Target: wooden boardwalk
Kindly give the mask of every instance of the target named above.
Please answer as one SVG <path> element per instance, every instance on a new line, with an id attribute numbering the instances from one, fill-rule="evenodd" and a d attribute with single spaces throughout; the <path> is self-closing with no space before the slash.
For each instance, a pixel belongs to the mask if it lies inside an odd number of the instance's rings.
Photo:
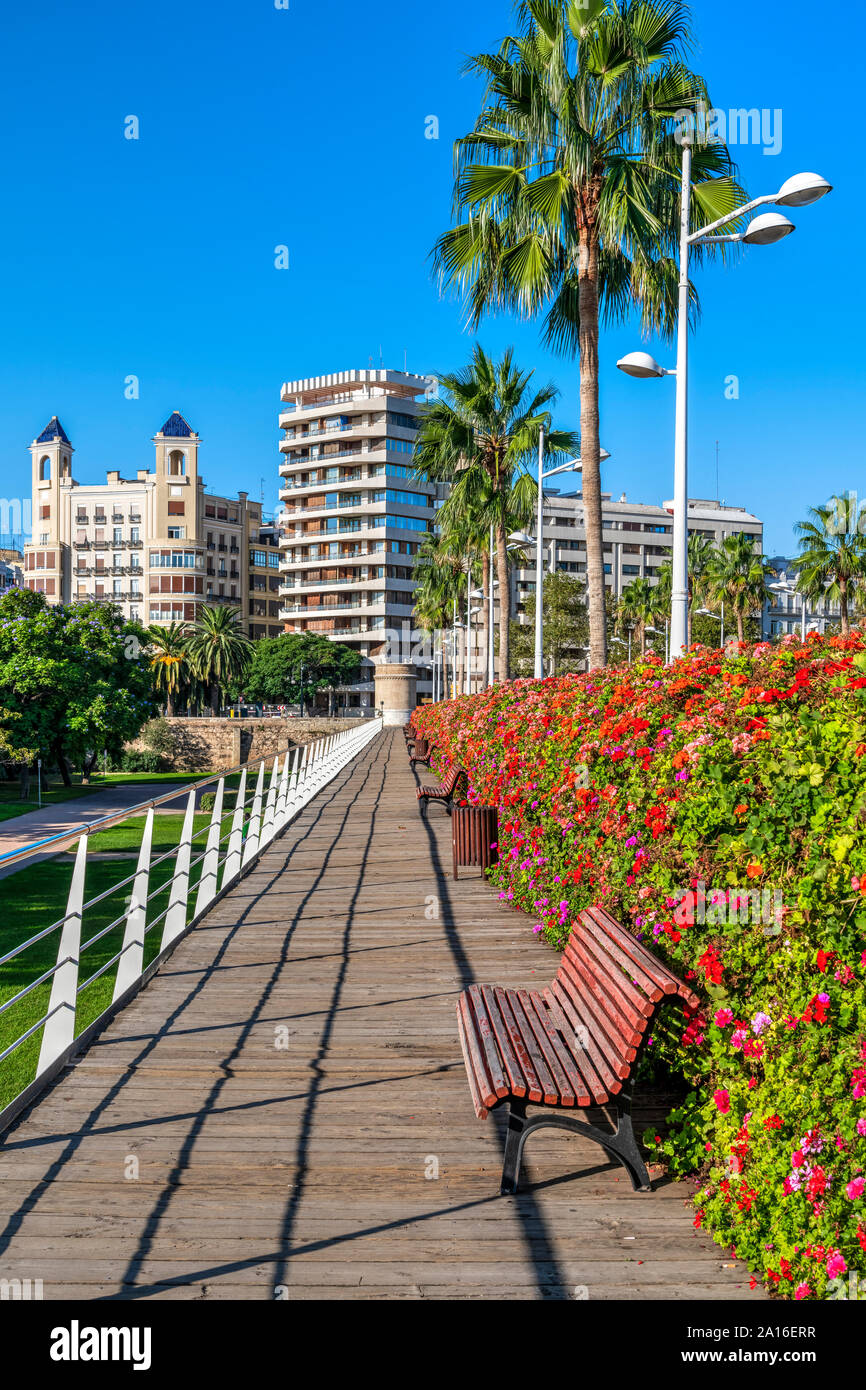
<path id="1" fill-rule="evenodd" d="M 500 1199 L 501 1116 L 478 1123 L 471 1107 L 455 1026 L 454 998 L 473 979 L 535 985 L 555 973 L 555 957 L 478 877 L 452 883 L 448 819 L 433 808 L 426 828 L 419 818 L 402 733 L 378 737 L 303 813 L 245 880 L 214 909 L 100 1040 L 8 1135 L 0 1148 L 0 1278 L 42 1278 L 46 1299 L 482 1298 L 487 1299 L 753 1299 L 746 1270 L 694 1229 L 686 1189 L 664 1182 L 639 1195 L 596 1146 L 573 1135 L 545 1131 L 529 1140 L 524 1193 Z"/>

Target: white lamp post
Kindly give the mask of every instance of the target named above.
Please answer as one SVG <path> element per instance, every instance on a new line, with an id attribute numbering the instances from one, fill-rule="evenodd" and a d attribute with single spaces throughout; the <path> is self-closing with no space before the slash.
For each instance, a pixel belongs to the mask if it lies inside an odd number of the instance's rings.
<path id="1" fill-rule="evenodd" d="M 641 378 L 676 375 L 676 411 L 670 655 L 673 660 L 681 655 L 687 643 L 688 589 L 688 326 L 689 252 L 691 245 L 741 241 L 748 245 L 770 245 L 790 234 L 795 226 L 780 213 L 763 213 L 752 219 L 744 231 L 713 236 L 714 232 L 761 205 L 772 204 L 787 207 L 801 207 L 816 201 L 831 191 L 831 185 L 818 174 L 800 173 L 789 178 L 776 193 L 753 199 L 726 216 L 692 232 L 689 227 L 691 180 L 691 144 L 684 139 L 682 166 L 676 369 L 664 369 L 646 352 L 629 353 L 616 364 L 624 373 Z"/>
<path id="2" fill-rule="evenodd" d="M 542 426 L 539 436 L 536 536 L 535 542 L 523 532 L 511 533 L 510 540 L 520 545 L 536 544 L 536 595 L 535 618 L 534 679 L 543 679 L 543 661 L 542 656 L 543 638 L 543 483 L 545 479 L 565 471 L 576 472 L 582 470 L 582 463 L 579 456 L 546 471 L 543 467 L 545 432 Z M 609 451 L 601 449 L 599 453 L 600 462 L 610 458 Z"/>

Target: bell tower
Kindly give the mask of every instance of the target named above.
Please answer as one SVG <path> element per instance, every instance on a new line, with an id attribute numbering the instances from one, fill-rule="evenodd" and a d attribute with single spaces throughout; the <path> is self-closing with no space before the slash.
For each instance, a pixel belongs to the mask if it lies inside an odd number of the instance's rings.
<path id="1" fill-rule="evenodd" d="M 66 519 L 61 510 L 68 502 L 72 486 L 71 459 L 74 449 L 57 416 L 53 416 L 30 447 L 32 462 L 32 496 L 31 541 L 25 548 L 25 570 L 28 587 L 35 588 L 44 593 L 51 602 L 63 601 L 68 597 L 64 583 L 69 549 Z"/>
<path id="2" fill-rule="evenodd" d="M 199 438 L 179 411 L 173 411 L 153 440 L 155 447 L 156 486 L 155 495 L 156 517 L 156 536 L 160 539 L 195 541 L 197 531 L 198 461 Z"/>

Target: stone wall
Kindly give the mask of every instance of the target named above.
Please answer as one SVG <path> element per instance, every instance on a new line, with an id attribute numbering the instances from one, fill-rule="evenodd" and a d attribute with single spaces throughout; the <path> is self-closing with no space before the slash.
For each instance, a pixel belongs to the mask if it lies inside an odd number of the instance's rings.
<path id="1" fill-rule="evenodd" d="M 341 731 L 356 724 L 357 720 L 312 716 L 305 718 L 167 718 L 165 722 L 171 730 L 175 743 L 174 755 L 168 760 L 170 771 L 218 771 L 284 751 L 288 747 L 307 744 L 322 736 Z M 141 749 L 142 745 L 138 740 L 129 747 Z"/>

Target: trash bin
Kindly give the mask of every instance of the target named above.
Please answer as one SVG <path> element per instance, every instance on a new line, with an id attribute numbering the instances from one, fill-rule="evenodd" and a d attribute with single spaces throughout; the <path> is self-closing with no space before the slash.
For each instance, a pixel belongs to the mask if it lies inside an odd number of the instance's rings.
<path id="1" fill-rule="evenodd" d="M 482 872 L 498 863 L 498 811 L 495 806 L 473 805 L 462 806 L 454 805 L 452 814 L 453 878 L 458 879 L 458 868 L 479 865 Z"/>

